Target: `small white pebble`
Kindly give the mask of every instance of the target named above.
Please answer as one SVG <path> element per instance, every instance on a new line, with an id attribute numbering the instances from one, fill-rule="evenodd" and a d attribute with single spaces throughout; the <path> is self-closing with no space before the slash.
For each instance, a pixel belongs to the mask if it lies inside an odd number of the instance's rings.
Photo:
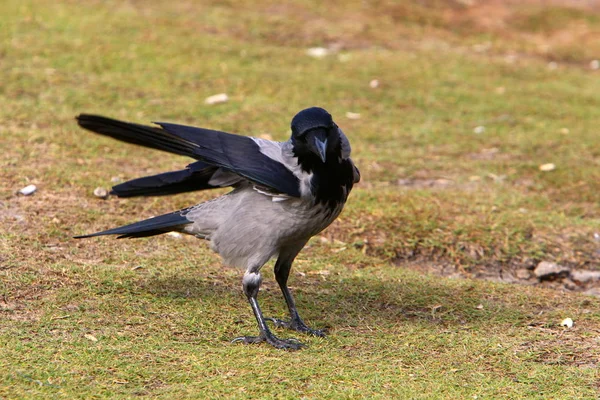
<path id="1" fill-rule="evenodd" d="M 97 187 L 93 192 L 94 196 L 98 197 L 99 198 L 104 199 L 108 198 L 109 193 L 108 192 L 105 188 L 99 187 Z"/>
<path id="2" fill-rule="evenodd" d="M 369 82 L 369 87 L 373 89 L 377 88 L 379 85 L 379 80 L 375 79 L 374 79 Z"/>
<path id="3" fill-rule="evenodd" d="M 551 163 L 547 163 L 539 166 L 539 170 L 545 172 L 549 172 L 555 170 L 556 168 L 555 164 Z"/>
<path id="4" fill-rule="evenodd" d="M 310 48 L 306 50 L 306 54 L 314 58 L 316 58 L 320 59 L 325 57 L 330 54 L 330 52 L 327 48 L 319 47 L 313 47 L 315 48 Z"/>
<path id="5" fill-rule="evenodd" d="M 592 60 L 589 65 L 592 70 L 596 70 L 600 69 L 600 60 Z"/>
<path id="6" fill-rule="evenodd" d="M 565 318 L 565 319 L 561 321 L 560 325 L 568 328 L 572 328 L 574 324 L 573 320 L 570 318 Z"/>
<path id="7" fill-rule="evenodd" d="M 474 128 L 473 131 L 476 134 L 481 134 L 485 132 L 485 127 L 483 126 L 478 126 Z"/>
<path id="8" fill-rule="evenodd" d="M 329 239 L 323 236 L 320 236 L 319 239 L 320 242 L 323 243 L 329 243 L 330 241 Z"/>
<path id="9" fill-rule="evenodd" d="M 182 238 L 182 234 L 178 232 L 172 231 L 173 232 L 168 232 L 167 235 L 171 237 L 179 239 Z"/>
<path id="10" fill-rule="evenodd" d="M 594 239 L 596 240 L 600 240 L 600 233 L 596 232 L 593 235 Z"/>
<path id="11" fill-rule="evenodd" d="M 361 114 L 359 113 L 350 112 L 346 112 L 346 117 L 349 119 L 356 120 L 361 118 Z"/>
<path id="12" fill-rule="evenodd" d="M 474 44 L 472 47 L 472 48 L 475 52 L 482 53 L 488 51 L 492 46 L 491 42 L 484 42 L 482 43 Z"/>
<path id="13" fill-rule="evenodd" d="M 89 340 L 93 342 L 98 342 L 98 340 L 94 335 L 90 334 L 85 334 L 84 337 Z"/>
<path id="14" fill-rule="evenodd" d="M 208 97 L 204 100 L 205 104 L 213 105 L 215 104 L 224 103 L 228 101 L 229 99 L 227 94 L 225 93 L 220 93 Z"/>
<path id="15" fill-rule="evenodd" d="M 476 309 L 481 310 L 484 308 L 483 304 L 480 304 L 476 306 Z"/>
<path id="16" fill-rule="evenodd" d="M 25 196 L 28 196 L 34 193 L 37 189 L 37 188 L 35 185 L 31 184 L 19 190 L 19 193 Z"/>

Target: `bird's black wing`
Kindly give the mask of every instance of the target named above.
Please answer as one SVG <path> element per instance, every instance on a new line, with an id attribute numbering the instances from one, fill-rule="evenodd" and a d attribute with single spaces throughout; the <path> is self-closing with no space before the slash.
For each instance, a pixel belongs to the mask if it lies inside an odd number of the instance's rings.
<path id="1" fill-rule="evenodd" d="M 217 166 L 241 176 L 251 181 L 268 187 L 278 192 L 294 197 L 300 197 L 300 182 L 290 169 L 280 162 L 262 153 L 261 148 L 257 141 L 249 137 L 236 135 L 212 130 L 167 123 L 157 122 L 163 129 L 180 139 L 195 145 L 193 152 L 195 157 L 209 164 Z"/>
<path id="2" fill-rule="evenodd" d="M 262 153 L 259 144 L 251 138 L 214 130 L 179 125 L 167 123 L 158 123 L 163 129 L 125 122 L 94 115 L 82 114 L 76 118 L 80 126 L 91 131 L 127 142 L 194 158 L 208 164 L 236 174 L 255 183 L 271 188 L 275 192 L 286 194 L 293 197 L 300 197 L 299 179 L 282 163 Z M 182 185 L 190 184 L 202 186 L 200 178 L 196 180 L 184 170 L 160 176 L 149 177 L 148 181 L 135 183 L 141 185 L 148 185 L 166 179 L 172 182 L 177 181 Z"/>
<path id="3" fill-rule="evenodd" d="M 144 196 L 160 196 L 217 188 L 223 186 L 211 183 L 211 179 L 215 173 L 220 168 L 205 163 L 200 160 L 189 165 L 183 170 L 163 173 L 151 176 L 143 177 L 131 180 L 120 184 L 113 187 L 111 193 L 123 198 L 127 197 Z"/>
<path id="4" fill-rule="evenodd" d="M 101 116 L 88 114 L 82 114 L 76 117 L 78 123 L 82 128 L 129 143 L 135 144 L 176 154 L 193 157 L 193 152 L 190 148 L 189 144 L 159 128 L 121 121 Z"/>

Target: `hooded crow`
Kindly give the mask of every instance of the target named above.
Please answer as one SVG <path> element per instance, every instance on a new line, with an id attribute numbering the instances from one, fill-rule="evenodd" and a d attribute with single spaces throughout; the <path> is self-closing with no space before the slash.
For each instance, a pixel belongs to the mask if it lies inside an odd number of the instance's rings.
<path id="1" fill-rule="evenodd" d="M 323 331 L 310 329 L 300 317 L 287 283 L 292 263 L 309 239 L 332 223 L 340 213 L 354 184 L 360 181 L 360 173 L 350 158 L 351 147 L 347 138 L 326 110 L 314 106 L 299 112 L 291 121 L 291 138 L 284 143 L 201 128 L 165 123 L 156 123 L 159 128 L 124 122 L 96 115 L 82 114 L 76 118 L 82 128 L 127 142 L 190 157 L 197 160 L 182 170 L 134 179 L 113 187 L 111 193 L 120 197 L 157 196 L 214 188 L 233 187 L 232 191 L 215 199 L 177 211 L 113 229 L 76 237 L 81 238 L 105 235 L 119 235 L 118 238 L 135 238 L 152 236 L 173 231 L 192 235 L 210 241 L 210 247 L 222 257 L 225 264 L 245 269 L 242 286 L 258 323 L 259 332 L 257 336 L 243 336 L 233 340 L 246 343 L 266 342 L 277 348 L 294 350 L 303 347 L 302 343 L 294 339 L 282 339 L 275 336 L 268 327 L 266 321 L 300 332 L 324 337 Z M 262 266 L 273 257 L 278 257 L 273 270 L 289 310 L 291 320 L 287 321 L 264 317 L 257 300 L 262 279 L 260 271 Z"/>

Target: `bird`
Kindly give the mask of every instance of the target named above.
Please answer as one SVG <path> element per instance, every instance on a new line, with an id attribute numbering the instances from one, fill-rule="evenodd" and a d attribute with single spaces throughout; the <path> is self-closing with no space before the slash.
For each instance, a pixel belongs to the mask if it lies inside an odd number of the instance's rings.
<path id="1" fill-rule="evenodd" d="M 360 172 L 352 160 L 350 142 L 329 113 L 321 107 L 311 107 L 296 113 L 291 122 L 291 136 L 288 141 L 280 142 L 208 129 L 155 121 L 156 126 L 136 124 L 91 114 L 81 114 L 76 117 L 78 125 L 87 130 L 126 142 L 189 157 L 196 160 L 183 169 L 135 179 L 114 186 L 110 193 L 123 198 L 142 196 L 163 196 L 186 192 L 231 187 L 230 192 L 202 203 L 170 213 L 100 232 L 75 236 L 77 239 L 116 234 L 120 238 L 142 238 L 175 231 L 207 240 L 211 249 L 220 255 L 225 265 L 245 269 L 241 285 L 258 324 L 258 335 L 237 337 L 232 341 L 249 344 L 265 342 L 278 349 L 297 350 L 305 346 L 300 340 L 279 338 L 270 329 L 267 322 L 305 334 L 324 337 L 326 331 L 309 328 L 300 316 L 287 283 L 293 261 L 310 239 L 331 224 L 341 212 L 354 185 L 360 181 Z M 274 274 L 288 308 L 289 320 L 264 317 L 258 302 L 258 293 L 262 282 L 261 267 L 275 257 Z"/>

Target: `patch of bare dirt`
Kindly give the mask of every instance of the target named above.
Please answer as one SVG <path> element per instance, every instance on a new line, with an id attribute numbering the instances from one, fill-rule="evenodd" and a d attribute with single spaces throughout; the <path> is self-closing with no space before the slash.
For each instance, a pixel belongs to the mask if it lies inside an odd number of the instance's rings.
<path id="1" fill-rule="evenodd" d="M 600 277 L 597 272 L 579 268 L 572 268 L 565 267 L 565 273 L 557 274 L 549 274 L 545 276 L 537 276 L 535 272 L 536 267 L 539 263 L 529 260 L 507 263 L 495 263 L 467 268 L 463 266 L 449 262 L 428 260 L 424 258 L 409 260 L 398 258 L 394 260 L 394 264 L 403 268 L 410 268 L 424 273 L 453 278 L 470 279 L 481 279 L 490 281 L 541 287 L 568 292 L 578 292 L 593 296 L 600 297 Z"/>

